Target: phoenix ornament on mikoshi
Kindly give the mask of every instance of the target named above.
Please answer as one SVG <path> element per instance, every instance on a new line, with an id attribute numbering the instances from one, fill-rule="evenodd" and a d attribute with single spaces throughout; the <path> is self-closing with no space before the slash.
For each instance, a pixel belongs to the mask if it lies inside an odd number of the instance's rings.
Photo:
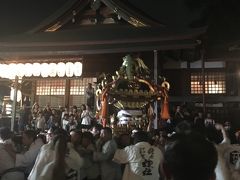
<path id="1" fill-rule="evenodd" d="M 97 108 L 101 114 L 103 126 L 106 126 L 106 120 L 108 115 L 107 108 L 108 104 L 112 104 L 120 110 L 123 109 L 139 109 L 143 108 L 148 104 L 157 100 L 161 100 L 161 119 L 170 119 L 168 104 L 168 93 L 170 86 L 168 82 L 164 78 L 160 78 L 161 84 L 154 84 L 150 78 L 150 71 L 141 58 L 134 58 L 130 55 L 126 55 L 123 59 L 122 65 L 118 71 L 116 71 L 116 75 L 112 76 L 103 74 L 98 78 L 97 84 L 98 88 L 96 92 L 97 98 Z"/>

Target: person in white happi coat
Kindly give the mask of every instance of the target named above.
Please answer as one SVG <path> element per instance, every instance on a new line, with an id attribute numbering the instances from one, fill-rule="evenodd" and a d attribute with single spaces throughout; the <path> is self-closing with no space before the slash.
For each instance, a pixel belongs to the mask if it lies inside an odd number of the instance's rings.
<path id="1" fill-rule="evenodd" d="M 231 180 L 239 180 L 240 178 L 240 145 L 238 144 L 230 144 L 230 145 L 226 147 L 224 154 L 224 159 L 226 163 L 226 166 L 229 171 L 231 175 Z"/>
<path id="2" fill-rule="evenodd" d="M 46 121 L 44 116 L 42 112 L 40 111 L 39 110 L 38 115 L 35 121 L 36 121 L 36 125 L 37 129 L 42 130 L 40 131 L 44 131 Z"/>
<path id="3" fill-rule="evenodd" d="M 25 169 L 25 173 L 28 174 L 29 174 L 33 166 L 42 145 L 44 144 L 41 138 L 36 138 L 36 134 L 35 131 L 31 130 L 25 130 L 22 137 L 22 142 L 25 146 L 29 147 L 27 151 L 24 153 L 15 153 L 15 152 L 12 146 L 7 146 L 5 147 L 7 150 L 9 154 L 15 161 L 15 166 L 18 167 L 24 167 Z"/>
<path id="4" fill-rule="evenodd" d="M 160 177 L 160 171 L 158 171 L 162 169 L 163 155 L 159 148 L 156 147 L 149 144 L 148 140 L 149 140 L 147 132 L 139 131 L 134 134 L 134 145 L 128 146 L 123 149 L 119 150 L 117 150 L 115 154 L 113 159 L 114 161 L 122 164 L 126 164 L 124 171 L 123 178 L 122 180 L 158 180 Z"/>
<path id="5" fill-rule="evenodd" d="M 10 138 L 11 137 L 11 133 L 9 129 L 4 127 L 0 129 L 0 179 L 3 180 L 23 180 L 25 179 L 24 172 L 19 169 L 15 168 L 15 162 L 13 159 L 5 149 L 5 145 L 10 144 L 12 147 L 13 143 Z"/>
<path id="6" fill-rule="evenodd" d="M 218 153 L 218 162 L 217 166 L 215 170 L 216 174 L 216 180 L 223 180 L 227 179 L 234 180 L 238 180 L 240 176 L 240 145 L 238 144 L 231 144 L 230 140 L 224 128 L 221 124 L 216 124 L 215 126 L 217 130 L 220 130 L 223 136 L 223 140 L 220 144 L 216 145 L 216 146 Z"/>
<path id="7" fill-rule="evenodd" d="M 52 140 L 47 144 L 42 147 L 34 165 L 34 166 L 28 178 L 28 180 L 52 180 L 54 169 L 56 169 L 59 165 L 64 164 L 65 164 L 65 166 L 63 170 L 58 169 L 58 172 L 63 173 L 63 177 L 61 178 L 64 178 L 68 180 L 79 180 L 81 179 L 80 168 L 81 168 L 83 164 L 83 160 L 75 150 L 73 147 L 73 144 L 69 143 L 68 142 L 65 149 L 65 145 L 59 145 L 59 139 L 62 139 L 63 134 L 58 134 L 54 131 L 54 136 Z M 60 156 L 60 161 L 59 159 Z"/>
<path id="8" fill-rule="evenodd" d="M 114 139 L 112 139 L 112 132 L 111 128 L 107 127 L 106 127 L 101 130 L 100 138 L 98 142 L 97 143 L 97 152 L 94 152 L 93 156 L 93 160 L 95 161 L 100 162 L 100 166 L 101 178 L 103 180 L 120 180 L 121 178 L 121 166 L 116 163 L 112 161 L 112 159 L 116 150 L 117 150 L 117 145 Z"/>
<path id="9" fill-rule="evenodd" d="M 83 174 L 82 178 L 85 180 L 85 179 L 90 180 L 99 180 L 100 176 L 100 168 L 99 163 L 93 161 L 93 153 L 96 152 L 96 148 L 94 142 L 93 134 L 90 132 L 83 132 L 82 134 L 81 141 L 81 145 L 78 149 L 78 151 L 80 154 L 84 159 L 84 164 L 81 170 L 82 173 L 85 173 L 85 175 Z"/>
<path id="10" fill-rule="evenodd" d="M 214 126 L 215 124 L 215 120 L 213 119 L 212 118 L 210 113 L 207 113 L 207 116 L 204 121 L 205 127 Z"/>
<path id="11" fill-rule="evenodd" d="M 213 143 L 209 141 L 203 136 L 196 133 L 191 132 L 187 134 L 181 133 L 177 133 L 171 137 L 172 139 L 165 148 L 163 167 L 166 178 L 170 180 L 215 180 L 216 176 L 214 171 L 216 167 L 218 159 L 217 151 Z"/>
<path id="12" fill-rule="evenodd" d="M 81 115 L 82 120 L 81 124 L 84 125 L 89 125 L 87 126 L 91 125 L 94 117 L 94 115 L 91 110 L 89 106 L 87 104 L 86 107 L 84 104 L 83 108 L 83 111 Z M 84 109 L 84 105 L 85 107 Z"/>

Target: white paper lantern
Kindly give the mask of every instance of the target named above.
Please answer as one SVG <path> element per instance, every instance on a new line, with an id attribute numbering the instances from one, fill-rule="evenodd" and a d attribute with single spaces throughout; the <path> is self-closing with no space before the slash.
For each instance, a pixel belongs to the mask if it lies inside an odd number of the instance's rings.
<path id="1" fill-rule="evenodd" d="M 49 66 L 50 71 L 49 74 L 50 77 L 56 77 L 57 71 L 57 65 L 54 63 L 50 63 Z"/>
<path id="2" fill-rule="evenodd" d="M 33 71 L 32 67 L 33 68 L 32 64 L 28 63 L 26 63 L 25 66 L 25 70 L 24 74 L 27 78 L 28 77 L 32 76 L 33 72 Z"/>
<path id="3" fill-rule="evenodd" d="M 22 78 L 24 76 L 25 72 L 25 65 L 21 63 L 17 64 L 17 73 L 16 73 L 19 78 Z"/>
<path id="4" fill-rule="evenodd" d="M 65 64 L 62 62 L 61 62 L 57 64 L 57 75 L 60 77 L 64 77 L 65 76 L 66 68 Z"/>
<path id="5" fill-rule="evenodd" d="M 22 94 L 20 90 L 17 90 L 17 102 L 20 102 L 22 98 Z M 14 100 L 14 88 L 11 88 L 10 94 L 10 98 L 13 102 Z"/>
<path id="6" fill-rule="evenodd" d="M 45 63 L 41 64 L 41 71 L 40 69 L 41 73 L 41 76 L 44 77 L 48 77 L 50 73 L 50 71 L 49 64 Z"/>
<path id="7" fill-rule="evenodd" d="M 4 66 L 5 68 L 4 64 L 0 64 L 0 77 L 4 78 L 2 77 L 4 77 L 4 72 L 3 74 L 4 70 Z"/>
<path id="8" fill-rule="evenodd" d="M 9 65 L 3 64 L 2 67 L 2 72 L 1 73 L 3 78 L 9 78 L 9 69 L 10 71 Z"/>
<path id="9" fill-rule="evenodd" d="M 11 79 L 15 79 L 15 78 L 17 74 L 17 64 L 12 63 L 8 65 L 9 71 L 9 77 L 7 78 Z"/>
<path id="10" fill-rule="evenodd" d="M 75 62 L 74 65 L 74 75 L 77 76 L 81 76 L 82 74 L 82 63 L 80 62 Z"/>
<path id="11" fill-rule="evenodd" d="M 3 65 L 4 64 L 0 64 L 0 77 L 2 77 Z"/>
<path id="12" fill-rule="evenodd" d="M 33 77 L 34 76 L 40 76 L 41 74 L 41 67 L 40 63 L 33 63 L 32 68 Z"/>
<path id="13" fill-rule="evenodd" d="M 66 76 L 68 77 L 72 77 L 74 73 L 74 64 L 71 62 L 67 62 L 66 65 Z"/>

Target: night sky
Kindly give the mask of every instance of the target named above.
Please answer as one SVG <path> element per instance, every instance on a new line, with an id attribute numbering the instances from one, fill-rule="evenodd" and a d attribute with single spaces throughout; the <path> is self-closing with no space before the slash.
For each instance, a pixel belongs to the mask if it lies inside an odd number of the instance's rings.
<path id="1" fill-rule="evenodd" d="M 41 23 L 41 22 L 63 6 L 64 3 L 68 1 L 69 0 L 1 0 L 0 5 L 0 37 L 3 36 L 11 34 L 26 32 L 30 30 Z"/>

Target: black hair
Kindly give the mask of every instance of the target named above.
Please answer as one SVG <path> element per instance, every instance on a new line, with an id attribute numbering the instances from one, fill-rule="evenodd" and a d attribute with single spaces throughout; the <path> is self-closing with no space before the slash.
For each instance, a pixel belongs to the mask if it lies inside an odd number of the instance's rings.
<path id="1" fill-rule="evenodd" d="M 119 138 L 123 138 L 122 137 L 126 136 L 130 137 L 130 134 L 128 133 L 123 133 L 119 135 Z"/>
<path id="2" fill-rule="evenodd" d="M 29 138 L 33 138 L 31 139 L 36 140 L 37 136 L 37 135 L 36 131 L 32 130 L 25 130 L 23 133 Z"/>
<path id="3" fill-rule="evenodd" d="M 37 137 L 38 138 L 42 140 L 45 145 L 47 143 L 46 136 L 44 134 L 38 134 Z"/>
<path id="4" fill-rule="evenodd" d="M 56 161 L 53 166 L 52 175 L 52 180 L 61 180 L 65 179 L 65 165 L 63 164 L 67 163 L 65 161 L 65 156 L 67 152 L 67 139 L 65 135 L 61 134 L 57 136 L 53 139 L 54 145 L 53 147 L 55 151 L 55 157 Z"/>
<path id="5" fill-rule="evenodd" d="M 216 143 L 214 144 L 219 144 L 222 140 L 222 133 L 217 130 L 214 126 L 209 126 L 205 128 L 204 131 L 206 138 L 210 141 Z"/>
<path id="6" fill-rule="evenodd" d="M 139 131 L 135 133 L 134 134 L 134 144 L 138 143 L 139 142 L 149 142 L 150 141 L 149 134 L 147 132 L 143 131 Z"/>
<path id="7" fill-rule="evenodd" d="M 171 142 L 166 148 L 166 151 L 164 155 L 164 165 L 168 171 L 172 176 L 174 180 L 208 180 L 214 173 L 215 168 L 217 163 L 217 152 L 215 146 L 204 138 L 195 134 L 190 134 L 186 135 L 182 134 L 177 137 L 175 141 Z"/>
<path id="8" fill-rule="evenodd" d="M 83 110 L 86 110 L 86 106 L 87 105 L 83 104 L 81 106 Z"/>
<path id="9" fill-rule="evenodd" d="M 70 114 L 69 117 L 75 117 L 75 115 L 74 114 Z"/>
<path id="10" fill-rule="evenodd" d="M 94 138 L 92 133 L 90 132 L 83 132 L 82 134 L 82 138 L 85 138 L 89 140 L 93 143 L 94 142 Z"/>
<path id="11" fill-rule="evenodd" d="M 10 138 L 11 138 L 12 133 L 11 132 L 9 128 L 5 127 L 1 127 L 0 130 L 0 136 L 2 140 L 6 140 Z"/>
<path id="12" fill-rule="evenodd" d="M 105 127 L 101 129 L 103 130 L 110 134 L 111 136 L 112 134 L 112 129 L 109 127 Z"/>
<path id="13" fill-rule="evenodd" d="M 68 141 L 68 137 L 66 135 L 62 134 L 60 134 L 56 135 L 53 139 L 53 145 L 54 147 L 59 140 L 60 139 L 61 139 L 67 142 Z"/>
<path id="14" fill-rule="evenodd" d="M 69 114 L 65 113 L 67 114 L 64 114 L 64 117 L 69 117 Z"/>
<path id="15" fill-rule="evenodd" d="M 73 132 L 81 136 L 82 134 L 81 130 L 77 129 L 72 129 L 71 128 L 70 133 Z"/>
<path id="16" fill-rule="evenodd" d="M 68 132 L 61 128 L 54 128 L 53 131 L 53 135 L 57 136 L 58 135 L 63 135 L 67 137 L 69 136 Z"/>
<path id="17" fill-rule="evenodd" d="M 186 134 L 190 133 L 192 131 L 191 126 L 188 122 L 184 120 L 184 121 L 181 122 L 177 124 L 177 125 L 175 129 L 177 133 L 181 133 Z"/>
<path id="18" fill-rule="evenodd" d="M 72 109 L 76 109 L 77 111 L 77 106 L 75 104 L 72 108 Z"/>
<path id="19" fill-rule="evenodd" d="M 100 124 L 95 124 L 90 128 L 93 129 L 94 127 L 99 131 L 104 127 Z"/>

